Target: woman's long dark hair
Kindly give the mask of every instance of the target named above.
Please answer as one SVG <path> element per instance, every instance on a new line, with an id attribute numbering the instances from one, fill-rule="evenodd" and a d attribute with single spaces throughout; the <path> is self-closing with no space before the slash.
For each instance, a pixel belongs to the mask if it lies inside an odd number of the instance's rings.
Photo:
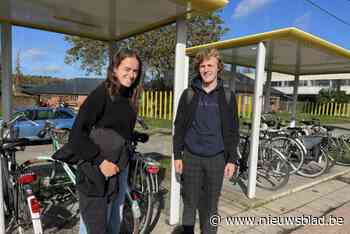
<path id="1" fill-rule="evenodd" d="M 129 58 L 136 58 L 139 64 L 139 71 L 135 81 L 128 89 L 126 94 L 130 101 L 132 106 L 136 113 L 137 113 L 138 109 L 138 99 L 141 93 L 142 89 L 141 81 L 142 73 L 142 63 L 140 58 L 136 52 L 132 50 L 128 49 L 123 49 L 118 52 L 114 54 L 108 68 L 106 82 L 105 81 L 106 87 L 110 96 L 114 96 L 120 92 L 121 85 L 118 79 L 115 78 L 115 75 L 113 70 L 119 66 L 124 59 Z"/>

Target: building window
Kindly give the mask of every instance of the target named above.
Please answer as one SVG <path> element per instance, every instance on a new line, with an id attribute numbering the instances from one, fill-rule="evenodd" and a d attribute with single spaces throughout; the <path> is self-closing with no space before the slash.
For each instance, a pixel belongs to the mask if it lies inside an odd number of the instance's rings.
<path id="1" fill-rule="evenodd" d="M 299 86 L 307 86 L 308 84 L 307 80 L 299 80 Z"/>
<path id="2" fill-rule="evenodd" d="M 340 80 L 340 85 L 343 86 L 350 86 L 350 80 L 348 79 L 342 79 L 344 80 Z"/>
<path id="3" fill-rule="evenodd" d="M 329 87 L 330 85 L 330 80 L 316 80 L 316 86 Z"/>
<path id="4" fill-rule="evenodd" d="M 281 87 L 282 86 L 282 82 L 280 81 L 273 81 L 272 83 L 271 81 L 271 86 L 276 87 Z"/>
<path id="5" fill-rule="evenodd" d="M 293 87 L 294 85 L 294 81 L 284 81 L 284 86 L 289 87 Z"/>

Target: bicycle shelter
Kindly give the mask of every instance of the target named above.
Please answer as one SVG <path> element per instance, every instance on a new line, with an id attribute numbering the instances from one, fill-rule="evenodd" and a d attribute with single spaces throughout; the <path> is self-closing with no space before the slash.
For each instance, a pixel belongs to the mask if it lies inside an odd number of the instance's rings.
<path id="1" fill-rule="evenodd" d="M 298 95 L 299 75 L 337 74 L 342 73 L 350 73 L 350 51 L 347 50 L 320 38 L 296 28 L 292 27 L 232 39 L 198 46 L 186 49 L 186 55 L 191 58 L 200 50 L 206 48 L 214 48 L 218 49 L 225 64 L 237 65 L 247 67 L 256 68 L 255 77 L 255 84 L 253 97 L 252 126 L 250 150 L 249 177 L 247 194 L 249 198 L 255 198 L 255 189 L 256 180 L 260 122 L 263 99 L 263 94 L 264 72 L 267 71 L 266 85 L 267 89 L 265 97 L 266 110 L 269 104 L 272 72 L 278 72 L 295 76 L 293 91 L 293 102 L 291 120 L 291 126 L 295 126 L 296 114 L 296 107 Z M 234 91 L 234 80 L 229 84 Z M 234 68 L 230 71 L 234 72 Z"/>
<path id="2" fill-rule="evenodd" d="M 4 0 L 0 2 L 0 13 L 1 51 L 0 55 L 2 84 L 2 109 L 3 117 L 5 121 L 10 118 L 12 106 L 12 82 L 11 78 L 12 70 L 12 33 L 11 26 L 13 25 L 84 37 L 103 41 L 111 43 L 114 41 L 124 39 L 177 21 L 176 67 L 175 71 L 174 100 L 175 105 L 173 109 L 175 114 L 177 102 L 184 87 L 183 82 L 185 75 L 184 63 L 180 60 L 185 57 L 186 39 L 186 17 L 192 14 L 199 14 L 216 10 L 224 6 L 229 2 L 226 0 L 192 0 L 188 1 L 180 0 L 152 0 L 144 1 L 130 0 L 126 1 L 120 0 L 99 1 L 87 0 L 70 1 L 68 0 L 45 0 L 39 1 L 29 0 Z M 173 169 L 172 179 L 176 193 L 172 194 L 172 203 L 173 211 L 170 216 L 170 224 L 178 223 L 179 213 L 180 191 Z M 0 177 L 0 232 L 4 233 L 5 228 L 4 221 L 2 189 Z M 110 45 L 110 55 L 114 48 Z"/>

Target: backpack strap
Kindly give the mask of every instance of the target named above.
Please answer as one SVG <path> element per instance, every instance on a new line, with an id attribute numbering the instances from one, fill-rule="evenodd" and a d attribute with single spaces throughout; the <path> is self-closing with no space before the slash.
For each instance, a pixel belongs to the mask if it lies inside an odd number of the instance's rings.
<path id="1" fill-rule="evenodd" d="M 227 105 L 230 105 L 231 101 L 231 89 L 224 87 L 225 97 Z"/>
<path id="2" fill-rule="evenodd" d="M 194 89 L 193 91 L 192 87 L 190 87 L 186 89 L 186 103 L 188 106 L 191 102 L 193 98 L 194 94 Z"/>
<path id="3" fill-rule="evenodd" d="M 186 89 L 186 103 L 188 106 L 191 102 L 193 98 L 194 94 L 194 89 L 193 91 L 192 87 L 190 87 Z M 231 102 L 231 90 L 228 88 L 224 87 L 225 97 L 225 99 L 228 106 Z"/>

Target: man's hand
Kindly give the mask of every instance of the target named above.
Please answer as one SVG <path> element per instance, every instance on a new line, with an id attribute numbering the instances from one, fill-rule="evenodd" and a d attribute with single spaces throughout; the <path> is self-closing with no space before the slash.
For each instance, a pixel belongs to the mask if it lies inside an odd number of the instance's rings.
<path id="1" fill-rule="evenodd" d="M 104 160 L 99 166 L 100 169 L 102 173 L 106 178 L 109 177 L 116 175 L 119 171 L 119 167 L 115 164 L 107 160 Z"/>
<path id="2" fill-rule="evenodd" d="M 224 170 L 224 175 L 226 178 L 230 178 L 232 177 L 234 173 L 236 168 L 235 164 L 231 163 L 227 163 Z"/>
<path id="3" fill-rule="evenodd" d="M 181 174 L 182 174 L 183 168 L 183 164 L 182 160 L 174 160 L 174 164 L 176 173 Z"/>

